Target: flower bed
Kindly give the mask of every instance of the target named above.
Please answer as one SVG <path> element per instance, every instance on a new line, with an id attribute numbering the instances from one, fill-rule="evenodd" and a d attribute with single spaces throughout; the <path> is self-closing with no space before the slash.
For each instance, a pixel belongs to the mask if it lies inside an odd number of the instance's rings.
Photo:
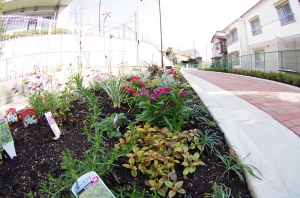
<path id="1" fill-rule="evenodd" d="M 100 79 L 97 75 L 90 89 L 83 87 L 83 77 L 78 74 L 73 76 L 69 88 L 77 101 L 70 101 L 68 111 L 69 117 L 59 113 L 61 108 L 55 110 L 56 114 L 55 118 L 63 133 L 58 140 L 51 139 L 53 134 L 45 119 L 40 115 L 38 124 L 24 129 L 19 121 L 10 125 L 17 153 L 17 158 L 13 160 L 5 159 L 1 161 L 0 170 L 1 177 L 0 184 L 2 191 L 0 197 L 23 196 L 25 192 L 30 197 L 39 197 L 45 195 L 52 197 L 70 197 L 70 188 L 77 178 L 89 171 L 94 171 L 98 174 L 117 197 L 212 197 L 214 192 L 244 197 L 251 197 L 244 180 L 244 170 L 255 176 L 252 171 L 256 168 L 243 164 L 239 155 L 234 151 L 229 149 L 225 142 L 223 134 L 218 127 L 217 122 L 213 120 L 207 109 L 186 81 L 181 77 L 177 71 L 159 71 L 149 68 L 148 72 L 137 75 L 114 77 L 107 75 Z M 39 101 L 45 108 L 41 113 L 49 111 L 46 100 Z M 39 97 L 43 98 L 52 92 L 48 89 L 44 93 L 41 89 Z M 29 97 L 31 104 L 35 104 L 37 98 Z M 11 188 L 7 183 L 13 184 Z"/>

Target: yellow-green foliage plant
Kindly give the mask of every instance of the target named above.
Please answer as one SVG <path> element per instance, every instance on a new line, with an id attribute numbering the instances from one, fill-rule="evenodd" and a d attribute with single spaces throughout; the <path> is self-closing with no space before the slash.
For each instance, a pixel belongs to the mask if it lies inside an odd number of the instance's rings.
<path id="1" fill-rule="evenodd" d="M 198 165 L 206 165 L 201 161 L 199 150 L 201 150 L 201 146 L 199 143 L 199 135 L 196 129 L 182 132 L 172 132 L 167 128 L 152 127 L 147 123 L 127 131 L 120 140 L 119 147 L 126 146 L 130 140 L 135 139 L 137 143 L 132 147 L 132 151 L 125 156 L 129 157 L 123 165 L 125 167 L 131 169 L 131 173 L 135 178 L 139 172 L 149 176 L 151 189 L 156 191 L 161 195 L 167 194 L 168 188 L 173 193 L 169 194 L 174 196 L 177 192 L 181 193 L 186 191 L 181 190 L 181 182 L 179 183 L 171 178 L 170 174 L 175 172 L 175 164 L 179 164 L 185 167 L 183 171 L 183 175 L 186 175 L 195 171 Z M 172 182 L 172 185 L 169 183 Z"/>

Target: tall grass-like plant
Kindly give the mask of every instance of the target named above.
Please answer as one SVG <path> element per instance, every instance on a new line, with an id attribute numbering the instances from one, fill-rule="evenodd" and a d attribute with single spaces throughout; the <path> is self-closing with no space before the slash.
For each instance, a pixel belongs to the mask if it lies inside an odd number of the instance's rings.
<path id="1" fill-rule="evenodd" d="M 110 76 L 105 80 L 100 83 L 101 88 L 107 93 L 112 101 L 114 109 L 115 108 L 119 108 L 121 107 L 121 103 L 126 100 L 126 94 L 122 89 L 123 84 L 125 79 L 121 76 L 117 77 L 114 77 Z"/>
<path id="2" fill-rule="evenodd" d="M 241 181 L 245 182 L 245 180 L 243 175 L 246 171 L 247 172 L 252 176 L 260 180 L 261 180 L 254 172 L 253 170 L 255 170 L 261 175 L 263 174 L 254 166 L 249 164 L 245 164 L 243 163 L 244 159 L 250 155 L 250 153 L 245 157 L 242 160 L 240 155 L 236 154 L 236 152 L 232 150 L 230 150 L 230 154 L 228 153 L 222 155 L 219 153 L 216 154 L 221 160 L 223 164 L 222 166 L 226 169 L 219 179 L 221 178 L 227 173 L 229 174 L 230 170 L 231 171 L 237 174 Z"/>
<path id="3" fill-rule="evenodd" d="M 204 198 L 229 198 L 231 195 L 231 189 L 227 187 L 223 184 L 219 184 L 219 186 L 215 181 L 213 187 L 213 192 L 211 193 L 206 193 L 204 194 Z"/>
<path id="4" fill-rule="evenodd" d="M 212 132 L 211 134 L 209 130 L 207 130 L 204 132 L 198 130 L 200 145 L 201 145 L 201 155 L 205 149 L 207 151 L 209 155 L 211 155 L 215 153 L 218 153 L 217 148 L 217 146 L 221 146 L 222 144 L 222 143 L 219 136 L 216 134 Z"/>

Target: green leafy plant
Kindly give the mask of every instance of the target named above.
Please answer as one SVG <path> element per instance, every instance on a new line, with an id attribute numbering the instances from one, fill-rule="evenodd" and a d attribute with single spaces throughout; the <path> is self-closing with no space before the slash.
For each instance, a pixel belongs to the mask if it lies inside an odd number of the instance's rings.
<path id="1" fill-rule="evenodd" d="M 183 188 L 181 188 L 183 184 L 183 181 L 178 181 L 177 183 L 177 175 L 175 173 L 171 172 L 169 175 L 170 181 L 169 180 L 165 181 L 165 185 L 169 188 L 170 188 L 170 190 L 168 194 L 168 197 L 170 198 L 175 196 L 177 192 L 183 194 L 187 193 L 186 192 Z"/>
<path id="2" fill-rule="evenodd" d="M 128 185 L 121 187 L 120 187 L 116 189 L 118 193 L 117 198 L 136 198 L 149 197 L 149 194 L 146 194 L 146 190 L 144 189 L 142 190 L 138 187 L 137 186 L 135 182 L 134 182 L 132 186 Z"/>
<path id="3" fill-rule="evenodd" d="M 110 77 L 106 79 L 99 84 L 102 89 L 108 94 L 113 103 L 114 108 L 119 108 L 121 107 L 121 103 L 126 100 L 126 95 L 121 89 L 125 80 L 124 77 L 116 77 L 110 76 Z"/>
<path id="4" fill-rule="evenodd" d="M 213 189 L 212 187 L 213 191 L 212 193 L 206 193 L 204 194 L 204 198 L 229 198 L 231 195 L 231 189 L 227 187 L 223 184 L 219 184 L 219 186 L 215 181 L 213 187 Z"/>
<path id="5" fill-rule="evenodd" d="M 163 88 L 158 88 L 155 93 L 151 94 L 148 92 L 144 94 L 148 97 L 146 101 L 142 101 L 138 103 L 138 107 L 142 112 L 136 115 L 136 121 L 146 121 L 154 124 L 161 127 L 167 127 L 174 131 L 180 131 L 184 123 L 185 118 L 189 117 L 190 113 L 193 110 L 185 104 L 185 103 L 188 98 L 188 92 L 178 88 L 172 88 L 167 87 Z"/>
<path id="6" fill-rule="evenodd" d="M 231 171 L 237 174 L 241 181 L 245 182 L 244 177 L 243 175 L 246 170 L 249 174 L 258 179 L 261 180 L 253 171 L 254 170 L 255 170 L 261 175 L 262 175 L 260 171 L 255 167 L 252 165 L 248 164 L 244 164 L 243 161 L 246 157 L 248 157 L 250 153 L 245 157 L 243 159 L 239 158 L 241 157 L 234 152 L 236 151 L 230 150 L 230 154 L 228 153 L 222 155 L 219 153 L 216 154 L 221 160 L 224 165 L 220 165 L 222 166 L 226 169 L 219 179 L 225 175 L 227 173 L 229 174 L 230 170 Z"/>
<path id="7" fill-rule="evenodd" d="M 129 136 L 135 135 L 136 144 L 132 146 L 132 150 L 126 155 L 127 159 L 123 166 L 130 169 L 133 176 L 136 177 L 139 171 L 140 173 L 148 175 L 150 179 L 149 184 L 152 190 L 161 195 L 168 193 L 163 186 L 164 185 L 167 177 L 172 177 L 172 172 L 175 172 L 175 164 L 179 164 L 186 168 L 183 172 L 184 175 L 191 173 L 196 170 L 196 166 L 205 164 L 199 159 L 200 155 L 196 152 L 190 154 L 190 150 L 200 146 L 197 141 L 199 136 L 197 130 L 193 130 L 180 132 L 172 132 L 166 128 L 151 127 L 150 123 L 146 123 L 141 126 L 137 126 L 127 131 L 120 140 L 119 147 L 126 146 L 130 140 Z M 177 192 L 180 183 L 172 186 L 174 192 Z"/>
<path id="8" fill-rule="evenodd" d="M 110 138 L 116 137 L 120 137 L 121 135 L 118 128 L 116 127 L 120 126 L 124 126 L 127 120 L 127 117 L 123 114 L 125 113 L 121 113 L 119 114 L 115 113 L 111 115 L 111 116 L 104 119 L 102 119 L 102 121 L 97 124 L 97 126 L 102 132 L 106 132 L 107 136 Z M 116 121 L 114 120 L 116 117 L 117 115 L 117 119 Z"/>
<path id="9" fill-rule="evenodd" d="M 207 130 L 203 132 L 203 131 L 198 130 L 199 137 L 200 141 L 201 149 L 200 148 L 201 154 L 206 150 L 208 153 L 210 155 L 218 153 L 217 148 L 217 146 L 221 146 L 222 144 L 222 143 L 219 136 L 216 134 Z"/>

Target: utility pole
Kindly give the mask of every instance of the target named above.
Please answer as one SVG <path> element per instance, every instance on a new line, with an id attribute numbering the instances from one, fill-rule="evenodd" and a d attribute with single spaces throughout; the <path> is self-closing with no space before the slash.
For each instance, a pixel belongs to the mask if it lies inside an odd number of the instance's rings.
<path id="1" fill-rule="evenodd" d="M 101 9 L 101 0 L 100 0 L 99 5 L 99 34 L 101 31 L 101 11 L 100 13 Z"/>
<path id="2" fill-rule="evenodd" d="M 159 8 L 160 22 L 160 30 L 161 44 L 161 65 L 163 69 L 163 50 L 162 35 L 162 29 L 161 14 L 161 9 L 160 0 L 159 1 Z"/>
<path id="3" fill-rule="evenodd" d="M 206 45 L 206 69 L 208 64 L 207 55 L 207 43 Z"/>
<path id="4" fill-rule="evenodd" d="M 138 14 L 139 10 L 139 0 L 137 0 L 137 11 L 135 16 L 136 36 L 136 55 L 137 67 L 139 67 L 139 48 L 138 50 L 139 46 L 139 20 L 138 16 L 139 12 Z M 140 68 L 139 71 L 140 73 Z"/>

